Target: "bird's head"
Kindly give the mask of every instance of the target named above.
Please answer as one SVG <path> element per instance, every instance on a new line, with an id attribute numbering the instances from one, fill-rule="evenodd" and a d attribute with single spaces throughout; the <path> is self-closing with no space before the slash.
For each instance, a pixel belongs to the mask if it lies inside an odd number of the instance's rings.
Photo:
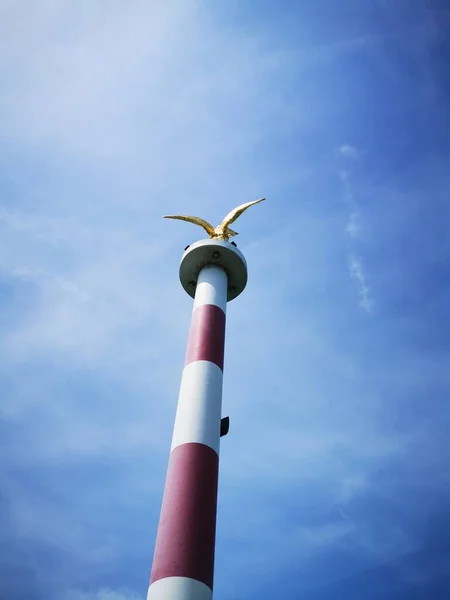
<path id="1" fill-rule="evenodd" d="M 226 229 L 226 233 L 228 237 L 233 237 L 235 236 L 239 233 L 227 227 Z"/>

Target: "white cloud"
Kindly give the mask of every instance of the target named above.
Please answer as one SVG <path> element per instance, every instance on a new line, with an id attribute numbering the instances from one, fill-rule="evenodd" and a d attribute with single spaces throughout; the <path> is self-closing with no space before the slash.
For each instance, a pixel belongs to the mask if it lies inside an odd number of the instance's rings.
<path id="1" fill-rule="evenodd" d="M 348 144 L 343 144 L 339 149 L 339 154 L 344 158 L 353 161 L 358 161 L 360 156 L 358 151 L 355 147 Z"/>
<path id="2" fill-rule="evenodd" d="M 116 181 L 128 204 L 138 201 L 131 196 L 144 187 L 147 201 L 158 201 L 171 189 L 178 202 L 187 203 L 188 198 L 180 194 L 176 181 L 192 180 L 194 174 L 202 173 L 203 194 L 218 178 L 227 180 L 226 173 L 219 174 L 225 162 L 252 148 L 275 120 L 281 128 L 279 117 L 286 111 L 280 92 L 271 87 L 262 95 L 258 88 L 284 64 L 282 55 L 264 53 L 257 40 L 249 36 L 231 36 L 209 27 L 204 11 L 196 0 L 176 0 L 166 3 L 135 1 L 107 5 L 67 1 L 58 3 L 47 0 L 32 8 L 24 1 L 8 4 L 3 9 L 2 53 L 0 64 L 7 92 L 0 101 L 0 122 L 4 136 L 15 146 L 36 150 L 60 167 L 63 158 L 101 179 Z M 243 173 L 240 188 L 245 198 L 245 177 Z M 216 172 L 211 183 L 210 172 Z M 197 196 L 197 207 L 203 199 Z"/>
<path id="3" fill-rule="evenodd" d="M 372 312 L 373 306 L 373 301 L 370 294 L 370 290 L 368 285 L 361 258 L 358 257 L 351 253 L 348 258 L 349 262 L 349 268 L 350 276 L 358 283 L 358 292 L 360 300 L 360 306 L 368 313 Z"/>
<path id="4" fill-rule="evenodd" d="M 351 238 L 356 238 L 360 235 L 361 229 L 359 209 L 354 209 L 349 215 L 348 222 L 346 228 L 347 232 Z"/>
<path id="5" fill-rule="evenodd" d="M 352 179 L 350 170 L 341 169 L 339 173 L 343 188 L 343 200 L 348 212 L 346 230 L 349 239 L 348 246 L 348 265 L 350 277 L 357 283 L 358 287 L 359 303 L 362 309 L 368 313 L 372 312 L 373 306 L 373 300 L 371 296 L 371 292 L 367 282 L 367 277 L 363 267 L 363 261 L 357 254 L 356 242 L 361 237 L 363 233 L 361 221 L 361 211 L 352 186 Z M 339 150 L 339 154 L 347 160 L 355 162 L 360 158 L 358 150 L 354 147 L 348 144 L 343 144 Z"/>
<path id="6" fill-rule="evenodd" d="M 299 531 L 299 535 L 305 545 L 312 551 L 319 551 L 320 549 L 327 548 L 331 546 L 335 546 L 337 542 L 344 538 L 348 538 L 352 533 L 354 529 L 353 523 L 343 522 L 305 528 Z"/>

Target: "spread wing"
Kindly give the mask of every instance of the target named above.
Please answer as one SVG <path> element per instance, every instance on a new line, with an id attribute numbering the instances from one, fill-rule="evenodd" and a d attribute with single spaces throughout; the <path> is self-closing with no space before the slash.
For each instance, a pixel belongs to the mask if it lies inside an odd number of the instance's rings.
<path id="1" fill-rule="evenodd" d="M 176 219 L 186 221 L 203 227 L 210 236 L 214 234 L 214 227 L 210 223 L 203 219 L 198 217 L 193 216 L 171 215 L 165 215 L 164 218 Z"/>
<path id="2" fill-rule="evenodd" d="M 248 202 L 239 206 L 226 215 L 222 222 L 221 227 L 225 228 L 232 223 L 248 208 L 253 205 L 265 200 L 265 198 L 260 198 L 260 199 L 253 201 Z"/>

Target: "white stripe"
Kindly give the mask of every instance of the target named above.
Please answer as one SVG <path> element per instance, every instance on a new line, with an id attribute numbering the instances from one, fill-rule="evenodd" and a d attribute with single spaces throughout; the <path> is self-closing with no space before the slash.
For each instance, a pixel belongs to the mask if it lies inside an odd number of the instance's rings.
<path id="1" fill-rule="evenodd" d="M 182 444 L 195 442 L 205 444 L 209 446 L 219 453 L 220 441 L 220 430 L 223 374 L 221 369 L 215 364 L 209 361 L 198 360 L 188 364 L 183 370 L 172 442 L 171 450 Z"/>
<path id="2" fill-rule="evenodd" d="M 228 279 L 227 275 L 223 268 L 215 265 L 207 265 L 201 269 L 198 277 L 193 310 L 200 306 L 207 304 L 212 304 L 219 307 L 226 313 Z"/>
<path id="3" fill-rule="evenodd" d="M 156 581 L 150 585 L 147 596 L 147 600 L 212 600 L 212 590 L 205 584 L 194 579 L 183 577 L 168 577 Z"/>

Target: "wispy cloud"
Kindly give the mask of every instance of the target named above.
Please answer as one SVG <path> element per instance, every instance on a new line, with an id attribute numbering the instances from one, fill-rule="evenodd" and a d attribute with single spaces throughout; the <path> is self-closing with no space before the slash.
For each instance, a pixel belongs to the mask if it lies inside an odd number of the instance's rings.
<path id="1" fill-rule="evenodd" d="M 348 144 L 343 144 L 339 149 L 339 154 L 344 158 L 353 161 L 358 161 L 360 157 L 358 150 L 353 146 Z"/>
<path id="2" fill-rule="evenodd" d="M 360 154 L 356 148 L 348 144 L 344 144 L 339 149 L 339 155 L 347 164 L 343 166 L 340 171 L 340 177 L 343 187 L 343 197 L 348 213 L 348 218 L 346 226 L 346 232 L 349 238 L 348 245 L 348 265 L 350 277 L 357 283 L 357 287 L 360 300 L 360 306 L 368 313 L 372 312 L 374 304 L 370 289 L 367 282 L 367 277 L 364 269 L 362 259 L 357 253 L 357 240 L 362 235 L 361 214 L 360 208 L 354 192 L 351 180 L 354 166 L 360 159 Z"/>
<path id="3" fill-rule="evenodd" d="M 352 254 L 350 254 L 348 258 L 349 262 L 349 268 L 350 276 L 358 283 L 358 291 L 360 298 L 360 305 L 366 312 L 370 313 L 373 308 L 373 304 L 362 263 L 361 259 Z"/>

